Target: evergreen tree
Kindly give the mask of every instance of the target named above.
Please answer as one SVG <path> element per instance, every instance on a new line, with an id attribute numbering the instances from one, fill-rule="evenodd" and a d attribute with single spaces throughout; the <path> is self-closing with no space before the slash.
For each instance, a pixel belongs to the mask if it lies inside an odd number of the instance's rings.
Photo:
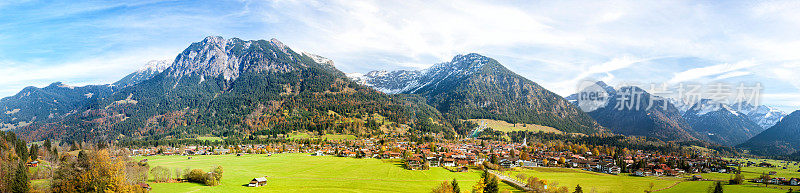
<path id="1" fill-rule="evenodd" d="M 51 141 L 48 139 L 46 139 L 43 144 L 43 147 L 47 148 L 45 149 L 49 151 L 52 147 Z"/>
<path id="2" fill-rule="evenodd" d="M 32 146 L 31 144 L 29 155 L 31 160 L 36 160 L 38 158 L 38 154 L 39 150 L 38 145 L 34 144 Z"/>
<path id="3" fill-rule="evenodd" d="M 454 178 L 451 183 L 451 185 L 453 188 L 453 192 L 456 193 L 460 193 L 460 188 L 458 184 L 458 183 L 455 178 Z"/>
<path id="4" fill-rule="evenodd" d="M 19 193 L 26 193 L 30 191 L 30 190 L 27 167 L 26 166 L 24 160 L 20 159 L 14 175 L 14 180 L 11 188 L 12 192 Z"/>
<path id="5" fill-rule="evenodd" d="M 716 182 L 714 187 L 712 193 L 723 193 L 723 189 L 722 184 L 721 182 Z"/>
<path id="6" fill-rule="evenodd" d="M 497 177 L 492 174 L 488 174 L 486 171 L 485 176 L 487 176 L 483 193 L 495 193 L 499 192 L 498 180 Z"/>
<path id="7" fill-rule="evenodd" d="M 580 185 L 577 185 L 574 192 L 572 193 L 583 193 L 582 188 Z"/>

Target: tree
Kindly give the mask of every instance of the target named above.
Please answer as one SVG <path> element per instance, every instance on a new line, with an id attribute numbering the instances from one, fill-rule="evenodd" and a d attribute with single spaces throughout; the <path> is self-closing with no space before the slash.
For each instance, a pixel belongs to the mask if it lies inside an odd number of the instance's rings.
<path id="1" fill-rule="evenodd" d="M 219 180 L 218 180 L 213 172 L 209 172 L 204 175 L 204 184 L 208 186 L 214 186 L 219 185 Z"/>
<path id="2" fill-rule="evenodd" d="M 762 173 L 760 177 L 758 178 L 762 180 L 762 184 L 763 183 L 766 185 L 764 186 L 768 186 L 769 182 L 770 179 L 771 181 L 771 176 L 767 175 L 769 174 L 763 173 Z"/>
<path id="3" fill-rule="evenodd" d="M 572 193 L 583 193 L 582 187 L 579 185 L 578 184 L 575 188 L 575 191 Z"/>
<path id="4" fill-rule="evenodd" d="M 722 184 L 721 182 L 716 182 L 711 192 L 714 193 L 723 193 L 723 189 Z"/>
<path id="5" fill-rule="evenodd" d="M 34 144 L 32 146 L 31 144 L 29 155 L 31 160 L 36 160 L 38 158 L 38 154 L 39 150 L 38 145 Z"/>
<path id="6" fill-rule="evenodd" d="M 458 184 L 458 183 L 455 178 L 454 178 L 451 183 L 452 189 L 453 189 L 453 193 L 460 193 L 460 188 Z"/>
<path id="7" fill-rule="evenodd" d="M 160 166 L 158 166 L 154 168 L 150 172 L 156 182 L 164 182 L 168 181 L 170 174 L 169 175 L 169 171 L 167 168 Z"/>
<path id="8" fill-rule="evenodd" d="M 216 167 L 212 168 L 212 173 L 216 181 L 221 181 L 221 179 L 223 174 L 223 170 L 222 166 L 214 166 Z"/>
<path id="9" fill-rule="evenodd" d="M 729 179 L 729 184 L 733 185 L 742 184 L 744 182 L 744 178 L 740 173 L 739 175 L 738 173 L 731 177 L 730 181 Z"/>
<path id="10" fill-rule="evenodd" d="M 126 179 L 126 163 L 121 159 L 113 159 L 106 150 L 97 150 L 95 151 L 84 151 L 80 152 L 78 157 L 65 154 L 60 160 L 53 179 L 51 186 L 53 192 L 133 192 L 136 188 L 135 184 L 128 183 Z M 117 158 L 122 157 L 117 154 Z"/>
<path id="11" fill-rule="evenodd" d="M 48 139 L 46 139 L 43 144 L 43 147 L 47 148 L 46 149 L 46 150 L 50 150 L 52 147 L 51 141 Z"/>
<path id="12" fill-rule="evenodd" d="M 472 193 L 483 193 L 485 188 L 485 178 L 480 178 L 472 188 Z"/>
<path id="13" fill-rule="evenodd" d="M 453 190 L 453 186 L 449 183 L 446 181 L 444 181 L 438 186 L 432 189 L 432 192 L 435 193 L 454 193 Z"/>
<path id="14" fill-rule="evenodd" d="M 187 179 L 192 182 L 204 183 L 205 182 L 204 173 L 202 169 L 192 169 L 187 176 Z"/>
<path id="15" fill-rule="evenodd" d="M 499 192 L 498 180 L 497 177 L 492 174 L 488 174 L 488 172 L 485 173 L 487 174 L 486 176 L 485 187 L 483 192 L 486 193 L 495 193 Z"/>
<path id="16" fill-rule="evenodd" d="M 14 192 L 25 193 L 30 191 L 30 187 L 27 168 L 24 161 L 20 158 L 18 165 L 14 174 L 14 180 L 11 188 L 12 192 Z"/>

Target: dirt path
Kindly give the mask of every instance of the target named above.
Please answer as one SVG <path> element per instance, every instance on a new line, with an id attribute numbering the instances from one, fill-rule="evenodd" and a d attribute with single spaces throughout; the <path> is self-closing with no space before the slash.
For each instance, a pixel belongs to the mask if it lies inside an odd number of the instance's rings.
<path id="1" fill-rule="evenodd" d="M 528 188 L 525 183 L 520 182 L 514 179 L 496 172 L 491 170 L 488 170 L 488 172 L 495 175 L 503 181 L 514 184 L 516 187 L 521 188 L 525 191 L 532 191 L 532 189 Z"/>
<path id="2" fill-rule="evenodd" d="M 678 181 L 673 184 L 667 187 L 659 189 L 652 191 L 655 192 L 660 191 L 672 188 L 677 185 L 683 182 L 684 181 Z"/>

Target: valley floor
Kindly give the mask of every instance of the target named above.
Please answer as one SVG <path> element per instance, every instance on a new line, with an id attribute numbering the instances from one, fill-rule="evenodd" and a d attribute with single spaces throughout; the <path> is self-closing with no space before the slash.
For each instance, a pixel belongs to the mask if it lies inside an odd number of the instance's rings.
<path id="1" fill-rule="evenodd" d="M 404 169 L 400 160 L 361 159 L 326 156 L 310 156 L 306 154 L 275 154 L 268 156 L 261 154 L 241 155 L 243 156 L 225 155 L 191 156 L 158 156 L 134 157 L 135 160 L 147 159 L 151 167 L 162 166 L 170 169 L 199 168 L 208 171 L 212 166 L 219 165 L 225 168 L 221 185 L 212 187 L 194 183 L 159 183 L 149 182 L 153 192 L 430 192 L 432 188 L 444 181 L 457 180 L 463 192 L 469 192 L 480 177 L 481 172 L 476 170 L 461 173 L 451 172 L 440 167 L 433 167 L 429 170 L 421 171 L 413 171 Z M 714 181 L 688 181 L 684 178 L 670 177 L 634 177 L 626 174 L 612 175 L 565 168 L 541 168 L 519 169 L 503 172 L 507 176 L 515 176 L 520 173 L 546 180 L 550 183 L 557 182 L 559 186 L 567 186 L 572 191 L 576 185 L 580 184 L 585 192 L 643 192 L 648 189 L 651 181 L 656 192 L 706 192 Z M 725 192 L 787 192 L 789 187 L 765 188 L 752 183 L 741 185 L 724 185 Z M 266 186 L 254 188 L 246 186 L 252 178 L 267 176 L 268 181 Z M 726 181 L 730 174 L 713 174 L 702 174 L 711 180 Z M 501 182 L 501 191 L 521 192 L 506 184 Z M 760 169 L 747 167 L 744 172 L 755 171 Z"/>
<path id="2" fill-rule="evenodd" d="M 308 154 L 275 154 L 268 156 L 259 154 L 242 156 L 224 155 L 194 156 L 190 159 L 186 156 L 159 156 L 135 157 L 136 160 L 147 159 L 151 167 L 162 166 L 170 168 L 171 172 L 175 168 L 200 168 L 206 171 L 214 165 L 219 165 L 224 168 L 224 172 L 221 185 L 213 187 L 192 183 L 150 183 L 153 192 L 430 192 L 432 188 L 444 181 L 457 180 L 462 190 L 469 191 L 479 178 L 481 173 L 477 171 L 454 173 L 439 167 L 424 171 L 413 171 L 404 169 L 399 161 L 395 161 L 375 159 L 365 159 L 345 158 L 329 156 L 308 156 Z M 267 176 L 268 181 L 266 186 L 253 188 L 246 186 L 252 178 Z M 501 183 L 501 190 L 516 190 L 511 186 Z"/>

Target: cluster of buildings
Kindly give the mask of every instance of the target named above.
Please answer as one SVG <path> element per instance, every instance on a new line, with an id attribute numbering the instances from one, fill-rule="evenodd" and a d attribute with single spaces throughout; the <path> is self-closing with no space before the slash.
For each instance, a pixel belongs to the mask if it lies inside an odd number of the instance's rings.
<path id="1" fill-rule="evenodd" d="M 203 155 L 238 154 L 307 153 L 313 156 L 330 155 L 344 157 L 383 159 L 402 159 L 406 163 L 407 169 L 420 170 L 432 167 L 448 167 L 448 169 L 456 169 L 482 165 L 487 162 L 496 167 L 510 168 L 521 167 L 565 167 L 610 174 L 629 173 L 639 176 L 678 176 L 685 173 L 719 172 L 724 173 L 736 170 L 731 166 L 718 163 L 728 163 L 718 158 L 703 157 L 693 158 L 654 154 L 641 151 L 633 151 L 625 155 L 613 156 L 598 152 L 587 152 L 579 154 L 566 150 L 557 152 L 554 148 L 542 147 L 528 147 L 526 143 L 489 142 L 485 141 L 469 140 L 445 143 L 418 143 L 406 141 L 402 139 L 358 139 L 360 140 L 338 141 L 334 143 L 316 143 L 221 146 L 154 147 L 139 149 L 130 149 L 131 155 Z M 677 166 L 676 162 L 682 162 L 681 167 Z M 670 160 L 669 164 L 663 160 Z"/>

